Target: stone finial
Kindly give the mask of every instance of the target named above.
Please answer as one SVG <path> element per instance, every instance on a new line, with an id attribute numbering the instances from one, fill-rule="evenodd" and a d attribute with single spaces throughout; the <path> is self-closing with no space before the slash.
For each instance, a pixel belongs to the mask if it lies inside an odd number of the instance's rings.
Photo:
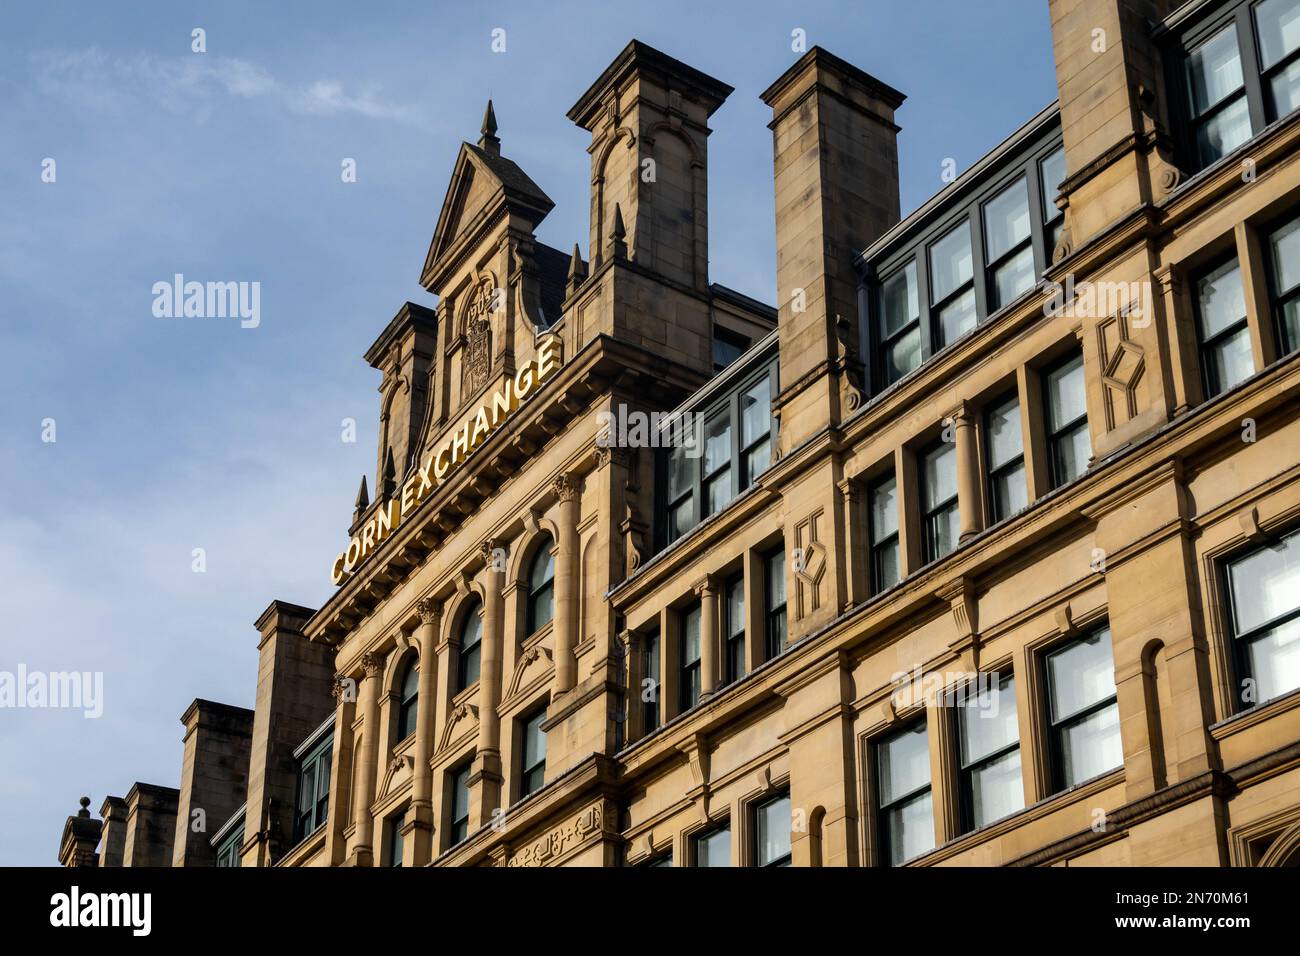
<path id="1" fill-rule="evenodd" d="M 89 808 L 91 801 L 89 796 L 82 796 L 79 801 L 80 805 L 80 808 L 77 813 L 77 816 L 83 818 L 89 818 L 91 815 Z"/>
<path id="2" fill-rule="evenodd" d="M 498 127 L 492 102 L 489 98 L 485 111 L 482 125 L 480 138 L 478 142 L 479 147 L 496 155 L 500 155 L 500 140 L 496 135 Z"/>
<path id="3" fill-rule="evenodd" d="M 366 476 L 364 474 L 361 479 L 360 485 L 355 502 L 354 511 L 354 521 L 358 521 L 369 505 L 369 496 Z"/>
<path id="4" fill-rule="evenodd" d="M 578 243 L 574 243 L 567 279 L 567 290 L 571 295 L 580 286 L 587 276 L 587 269 L 582 259 Z"/>
<path id="5" fill-rule="evenodd" d="M 626 236 L 626 230 L 621 211 L 621 204 L 615 203 L 610 240 L 611 254 L 614 259 L 626 259 L 627 255 Z"/>
<path id="6" fill-rule="evenodd" d="M 390 445 L 386 455 L 383 474 L 382 491 L 382 497 L 385 499 L 391 498 L 396 491 L 397 479 L 394 456 L 392 448 Z"/>

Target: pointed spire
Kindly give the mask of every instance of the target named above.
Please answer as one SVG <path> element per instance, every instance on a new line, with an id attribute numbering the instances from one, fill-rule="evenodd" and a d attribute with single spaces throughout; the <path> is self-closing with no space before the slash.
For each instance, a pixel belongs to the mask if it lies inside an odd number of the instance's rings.
<path id="1" fill-rule="evenodd" d="M 481 135 L 478 143 L 479 147 L 496 155 L 500 155 L 500 140 L 496 135 L 498 127 L 492 100 L 489 98 L 485 111 L 481 131 Z"/>
<path id="2" fill-rule="evenodd" d="M 370 501 L 366 476 L 363 474 L 355 502 L 353 516 L 354 525 L 361 517 L 369 506 Z"/>
<path id="3" fill-rule="evenodd" d="M 382 484 L 382 497 L 385 499 L 391 498 L 396 489 L 396 471 L 394 457 L 392 447 L 389 445 L 385 461 Z"/>
<path id="4" fill-rule="evenodd" d="M 616 202 L 611 231 L 611 254 L 614 259 L 625 259 L 628 255 L 625 241 L 626 231 L 621 212 L 621 206 Z"/>
<path id="5" fill-rule="evenodd" d="M 573 294 L 581 285 L 587 275 L 587 269 L 581 257 L 579 245 L 575 242 L 569 266 L 566 290 L 568 294 Z"/>

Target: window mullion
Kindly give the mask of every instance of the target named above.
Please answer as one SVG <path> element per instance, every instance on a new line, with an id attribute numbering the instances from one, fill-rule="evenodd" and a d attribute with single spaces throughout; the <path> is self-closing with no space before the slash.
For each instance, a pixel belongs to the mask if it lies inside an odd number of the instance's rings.
<path id="1" fill-rule="evenodd" d="M 1268 123 L 1265 106 L 1263 86 L 1260 75 L 1260 58 L 1258 54 L 1252 14 L 1254 4 L 1242 4 L 1236 15 L 1236 31 L 1251 125 L 1252 136 L 1258 134 Z"/>

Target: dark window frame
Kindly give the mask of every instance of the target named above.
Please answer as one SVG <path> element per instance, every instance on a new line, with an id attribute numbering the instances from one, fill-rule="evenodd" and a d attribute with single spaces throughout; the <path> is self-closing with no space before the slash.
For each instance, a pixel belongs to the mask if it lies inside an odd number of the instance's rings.
<path id="1" fill-rule="evenodd" d="M 1258 679 L 1249 664 L 1248 646 L 1266 633 L 1300 617 L 1300 603 L 1294 608 L 1251 628 L 1243 634 L 1237 634 L 1237 600 L 1232 584 L 1230 569 L 1232 565 L 1269 548 L 1269 542 L 1262 545 L 1239 549 L 1216 563 L 1219 581 L 1224 597 L 1224 631 L 1228 644 L 1227 658 L 1235 690 L 1231 698 L 1235 713 L 1240 713 L 1280 698 L 1276 697 L 1247 703 L 1240 698 L 1241 683 L 1246 679 Z M 1293 528 L 1270 536 L 1271 541 L 1295 540 L 1295 546 L 1300 547 L 1300 528 Z"/>
<path id="2" fill-rule="evenodd" d="M 328 805 L 332 766 L 333 733 L 329 732 L 298 760 L 295 778 L 295 799 L 294 833 L 296 841 L 300 841 L 324 825 L 328 818 Z M 310 768 L 314 788 L 312 805 L 305 808 L 302 804 L 302 780 Z"/>
<path id="3" fill-rule="evenodd" d="M 749 459 L 764 441 L 768 444 L 769 468 L 775 452 L 777 422 L 769 404 L 768 430 L 747 444 L 743 440 L 743 409 L 741 403 L 742 396 L 766 377 L 770 403 L 778 393 L 779 361 L 774 357 L 743 376 L 722 396 L 697 409 L 687 409 L 700 424 L 698 439 L 701 443 L 699 456 L 685 459 L 692 476 L 688 486 L 672 498 L 669 492 L 670 458 L 674 449 L 666 448 L 657 458 L 659 513 L 666 516 L 656 529 L 656 540 L 660 548 L 673 544 L 715 513 L 709 510 L 706 495 L 710 479 L 718 481 L 723 469 L 729 469 L 730 488 L 727 503 L 719 511 L 723 510 L 754 484 L 747 477 Z M 706 475 L 703 444 L 709 423 L 715 422 L 721 415 L 727 418 L 730 430 L 728 462 Z M 679 508 L 690 508 L 686 531 L 678 534 L 673 516 Z"/>
<path id="4" fill-rule="evenodd" d="M 391 814 L 385 821 L 385 827 L 387 839 L 387 867 L 400 868 L 404 863 L 404 843 L 401 832 L 409 812 L 409 806 L 397 813 Z"/>
<path id="5" fill-rule="evenodd" d="M 470 816 L 470 806 L 472 802 L 468 781 L 472 771 L 473 758 L 471 757 L 448 771 L 449 797 L 447 808 L 448 820 L 448 849 L 463 843 L 469 836 L 468 828 Z M 464 816 L 456 816 L 456 796 L 461 788 L 460 782 L 463 778 L 465 782 L 463 789 L 466 793 Z"/>
<path id="6" fill-rule="evenodd" d="M 1262 69 L 1262 50 L 1256 26 L 1255 11 L 1264 0 L 1239 0 L 1231 4 L 1207 7 L 1162 36 L 1160 43 L 1166 55 L 1166 89 L 1172 91 L 1172 111 L 1177 119 L 1172 126 L 1179 132 L 1176 148 L 1185 166 L 1194 174 L 1212 166 L 1245 147 L 1269 126 L 1285 118 L 1277 115 L 1268 82 L 1271 77 L 1300 59 L 1300 49 L 1293 51 L 1267 70 Z M 1199 116 L 1194 116 L 1189 92 L 1186 65 L 1190 55 L 1230 25 L 1235 29 L 1238 56 L 1243 76 L 1242 90 L 1223 99 Z M 1251 134 L 1243 144 L 1224 156 L 1209 162 L 1202 162 L 1196 142 L 1197 128 L 1244 96 L 1247 103 Z"/>
<path id="7" fill-rule="evenodd" d="M 987 260 L 990 246 L 987 210 L 991 203 L 1019 185 L 1023 181 L 1025 185 L 1024 193 L 1030 222 L 1029 234 L 996 258 L 985 262 L 983 271 L 989 314 L 994 314 L 1017 300 L 1029 290 L 1022 292 L 1006 302 L 998 302 L 996 291 L 996 273 L 1028 248 L 1032 249 L 1034 244 L 1033 224 L 1043 210 L 1033 206 L 1028 172 L 1010 181 L 1000 190 L 981 203 L 979 221 L 982 232 L 983 249 Z M 1035 251 L 1034 258 L 1034 276 L 1041 276 L 1040 259 Z M 1046 262 L 1050 262 L 1050 250 L 1046 250 Z M 1042 239 L 1045 246 L 1045 235 Z"/>
<path id="8" fill-rule="evenodd" d="M 1284 357 L 1300 350 L 1300 341 L 1290 342 L 1285 321 L 1285 306 L 1295 302 L 1300 309 L 1300 281 L 1287 290 L 1281 290 L 1272 252 L 1272 237 L 1287 226 L 1300 221 L 1300 209 L 1292 208 L 1287 214 L 1273 218 L 1267 225 L 1259 230 L 1260 247 L 1264 254 L 1266 282 L 1278 357 Z"/>
<path id="9" fill-rule="evenodd" d="M 692 867 L 699 867 L 699 844 L 706 839 L 724 832 L 728 833 L 729 845 L 731 836 L 731 822 L 729 818 L 712 825 L 692 835 L 690 839 L 690 859 Z M 730 859 L 726 865 L 730 867 Z"/>
<path id="10" fill-rule="evenodd" d="M 400 743 L 417 732 L 419 686 L 418 685 L 418 667 L 419 659 L 417 654 L 411 653 L 403 666 L 399 694 L 397 741 Z M 406 686 L 413 681 L 414 688 Z"/>
<path id="11" fill-rule="evenodd" d="M 918 501 L 920 506 L 921 522 L 923 564 L 927 564 L 945 557 L 957 550 L 958 542 L 954 542 L 952 550 L 940 555 L 937 551 L 937 537 L 934 533 L 933 519 L 942 513 L 946 513 L 955 509 L 960 525 L 960 477 L 955 483 L 952 495 L 931 508 L 926 508 L 925 472 L 924 463 L 934 452 L 945 448 L 945 453 L 957 456 L 956 442 L 946 442 L 941 439 L 924 447 L 918 452 L 917 471 L 918 484 L 921 490 Z"/>
<path id="12" fill-rule="evenodd" d="M 545 784 L 546 753 L 545 748 L 546 732 L 538 727 L 543 743 L 543 750 L 540 761 L 530 765 L 525 763 L 527 756 L 527 738 L 529 726 L 536 720 L 543 724 L 547 718 L 548 705 L 543 704 L 519 718 L 520 734 L 520 758 L 519 797 L 522 799 L 541 789 Z M 534 780 L 535 774 L 539 778 Z"/>
<path id="13" fill-rule="evenodd" d="M 662 680 L 660 672 L 662 661 L 662 650 L 659 631 L 657 627 L 642 636 L 640 651 L 642 658 L 642 678 L 654 681 L 652 699 L 648 701 L 640 699 L 644 688 L 637 688 L 638 699 L 642 707 L 643 732 L 647 734 L 657 730 L 661 723 L 661 700 Z"/>
<path id="14" fill-rule="evenodd" d="M 1042 387 L 1044 444 L 1047 454 L 1048 473 L 1050 489 L 1055 490 L 1087 474 L 1087 465 L 1078 476 L 1063 476 L 1059 471 L 1055 450 L 1058 445 L 1081 428 L 1088 432 L 1090 445 L 1092 440 L 1087 411 L 1086 378 L 1086 362 L 1084 366 L 1084 386 L 1085 392 L 1082 414 L 1054 429 L 1051 424 L 1052 414 L 1052 401 L 1050 387 L 1050 376 L 1076 361 L 1083 361 L 1082 350 L 1074 349 L 1043 368 L 1040 373 Z"/>
<path id="15" fill-rule="evenodd" d="M 894 483 L 895 509 L 897 513 L 900 501 L 895 472 L 891 471 L 869 482 L 866 489 L 867 501 L 867 535 L 871 596 L 878 595 L 894 585 L 885 583 L 884 578 L 882 556 L 883 552 L 892 545 L 898 567 L 898 580 L 895 584 L 902 581 L 902 554 L 901 523 L 896 512 L 894 531 L 878 540 L 874 517 L 875 513 L 874 503 L 877 492 L 890 482 Z"/>
<path id="16" fill-rule="evenodd" d="M 1197 343 L 1198 360 L 1201 372 L 1201 384 L 1204 399 L 1208 401 L 1233 387 L 1219 382 L 1217 373 L 1210 359 L 1220 346 L 1243 331 L 1249 332 L 1248 310 L 1244 308 L 1242 317 L 1210 338 L 1206 338 L 1202 306 L 1198 292 L 1199 282 L 1229 263 L 1235 263 L 1243 286 L 1243 300 L 1248 291 L 1245 285 L 1246 277 L 1241 271 L 1241 263 L 1235 251 L 1228 254 L 1217 257 L 1195 271 L 1190 278 L 1190 286 Z"/>
<path id="17" fill-rule="evenodd" d="M 765 642 L 766 656 L 768 660 L 774 659 L 789 650 L 787 609 L 788 599 L 785 577 L 785 553 L 783 548 L 777 548 L 767 553 L 763 558 L 764 576 Z M 780 566 L 781 600 L 779 604 L 773 604 L 774 565 L 779 561 Z"/>
<path id="18" fill-rule="evenodd" d="M 1046 731 L 1048 759 L 1052 789 L 1051 795 L 1056 795 L 1086 782 L 1086 778 L 1067 785 L 1065 781 L 1064 750 L 1064 733 L 1070 727 L 1082 722 L 1096 713 L 1113 706 L 1118 709 L 1118 686 L 1115 693 L 1063 718 L 1053 719 L 1053 688 L 1048 660 L 1054 655 L 1072 646 L 1103 635 L 1103 639 L 1111 642 L 1112 666 L 1114 661 L 1113 639 L 1108 621 L 1102 621 L 1090 626 L 1079 635 L 1055 643 L 1041 651 L 1039 655 L 1039 667 L 1045 696 L 1042 717 Z M 1122 761 L 1119 766 L 1104 772 L 1109 773 L 1123 766 Z"/>
<path id="19" fill-rule="evenodd" d="M 792 852 L 788 852 L 782 856 L 763 862 L 759 858 L 762 845 L 762 835 L 760 831 L 760 816 L 762 811 L 773 804 L 781 801 L 790 802 L 791 798 L 790 790 L 786 788 L 754 803 L 751 809 L 751 837 L 753 849 L 754 865 L 761 868 L 773 868 L 788 867 L 792 865 Z"/>
<path id="20" fill-rule="evenodd" d="M 240 851 L 243 841 L 245 829 L 245 815 L 241 812 L 238 825 L 214 848 L 214 865 L 219 868 L 237 867 L 241 866 Z"/>
<path id="21" fill-rule="evenodd" d="M 882 786 L 883 780 L 881 761 L 885 746 L 889 742 L 915 730 L 919 726 L 925 728 L 927 747 L 930 743 L 928 721 L 925 715 L 905 722 L 901 727 L 881 735 L 872 741 L 872 761 L 875 820 L 875 830 L 878 848 L 876 855 L 877 866 L 893 867 L 888 825 L 889 812 L 895 808 L 911 801 L 925 793 L 929 793 L 931 798 L 931 823 L 933 827 L 934 804 L 934 783 L 932 775 L 927 778 L 927 783 L 895 797 L 887 803 L 883 800 Z M 905 865 L 911 858 L 900 860 L 899 865 Z"/>
<path id="22" fill-rule="evenodd" d="M 744 677 L 747 672 L 746 651 L 746 639 L 747 631 L 745 619 L 745 579 L 743 575 L 738 575 L 727 580 L 722 590 L 724 601 L 722 619 L 723 626 L 724 684 L 730 684 Z M 736 627 L 737 622 L 732 620 L 732 597 L 735 590 L 739 590 L 740 604 L 740 614 L 739 631 Z"/>
<path id="23" fill-rule="evenodd" d="M 870 319 L 864 324 L 862 343 L 870 357 L 867 367 L 869 395 L 879 394 L 917 371 L 944 348 L 936 334 L 939 308 L 959 292 L 955 291 L 940 304 L 931 304 L 930 248 L 963 222 L 970 231 L 972 246 L 972 278 L 976 295 L 976 329 L 1015 304 L 1010 302 L 991 310 L 989 304 L 987 246 L 983 218 L 983 206 L 1023 176 L 1028 182 L 1031 240 L 1034 251 L 1036 287 L 1051 264 L 1053 249 L 1047 245 L 1050 227 L 1064 220 L 1059 208 L 1051 219 L 1044 219 L 1047 206 L 1054 206 L 1055 195 L 1044 203 L 1043 163 L 1063 148 L 1063 137 L 1058 117 L 1045 121 L 1043 129 L 1014 148 L 1005 161 L 965 190 L 960 202 L 928 222 L 921 223 L 899 244 L 862 265 L 865 277 L 861 289 L 860 301 Z M 881 338 L 884 284 L 911 264 L 916 270 L 921 357 L 917 368 L 893 382 L 887 380 L 884 363 L 886 342 Z M 903 334 L 902 330 L 889 338 L 890 343 Z"/>
<path id="24" fill-rule="evenodd" d="M 554 581 L 555 573 L 553 549 L 554 541 L 547 533 L 537 544 L 528 568 L 526 610 L 526 633 L 530 636 L 552 621 L 554 614 Z M 548 615 L 545 621 L 538 621 L 538 611 L 539 599 L 544 595 L 549 598 Z M 550 575 L 540 584 L 535 581 L 537 569 L 543 563 L 549 564 Z"/>
<path id="25" fill-rule="evenodd" d="M 986 495 L 988 500 L 989 524 L 993 525 L 1010 517 L 1017 512 L 1002 514 L 998 502 L 998 480 L 1020 467 L 1025 488 L 1026 508 L 1029 504 L 1028 477 L 1025 455 L 1025 431 L 1023 425 L 1023 413 L 1018 390 L 1012 390 L 986 405 L 982 417 L 983 456 L 986 468 Z M 1019 455 L 994 467 L 991 424 L 993 414 L 1008 405 L 1015 403 L 1016 412 L 1021 418 L 1021 442 Z"/>
<path id="26" fill-rule="evenodd" d="M 678 648 L 679 712 L 686 712 L 698 705 L 702 691 L 702 657 L 704 637 L 703 616 L 703 605 L 698 601 L 681 608 L 678 612 Z M 699 617 L 698 630 L 698 656 L 688 662 L 686 654 L 688 638 L 687 620 L 694 611 Z"/>
<path id="27" fill-rule="evenodd" d="M 462 693 L 474 685 L 479 680 L 483 624 L 482 616 L 483 606 L 482 601 L 476 597 L 470 603 L 464 613 L 459 627 L 460 637 L 457 649 L 456 693 Z M 465 637 L 469 630 L 471 622 L 474 617 L 478 618 L 478 635 L 473 645 L 466 646 Z M 474 675 L 470 676 L 470 661 L 474 663 Z M 473 657 L 467 652 L 473 650 Z"/>
<path id="28" fill-rule="evenodd" d="M 963 751 L 963 708 L 954 707 L 956 758 L 961 832 L 964 834 L 975 831 L 974 792 L 973 780 L 975 772 L 1022 748 L 1018 733 L 1011 743 L 994 752 L 972 760 L 966 760 Z M 1006 684 L 1015 682 L 1015 674 L 1010 671 L 998 676 L 998 695 L 1006 693 Z M 964 689 L 968 693 L 975 693 L 975 688 L 969 685 Z M 1013 687 L 1009 695 L 1015 703 L 1015 692 Z M 987 821 L 984 827 L 998 821 Z M 1023 762 L 1021 771 L 1023 787 Z"/>
<path id="29" fill-rule="evenodd" d="M 739 358 L 753 345 L 750 338 L 723 326 L 715 324 L 712 329 L 711 358 L 715 375 L 724 370 L 733 362 Z M 736 350 L 735 355 L 729 360 L 719 365 L 717 347 L 719 343 Z"/>

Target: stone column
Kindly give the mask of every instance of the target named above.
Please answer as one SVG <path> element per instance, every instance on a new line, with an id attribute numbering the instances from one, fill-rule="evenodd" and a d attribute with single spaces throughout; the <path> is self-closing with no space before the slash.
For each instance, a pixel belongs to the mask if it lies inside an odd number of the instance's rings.
<path id="1" fill-rule="evenodd" d="M 411 809 L 407 820 L 413 824 L 411 852 L 408 856 L 410 866 L 424 866 L 432 857 L 434 822 L 432 794 L 433 781 L 430 764 L 435 732 L 437 681 L 437 645 L 442 608 L 439 602 L 426 598 L 417 602 L 416 609 L 421 622 L 415 634 L 420 660 L 417 706 L 417 723 Z"/>
<path id="2" fill-rule="evenodd" d="M 380 655 L 368 653 L 361 658 L 363 673 L 359 695 L 362 714 L 362 736 L 356 773 L 357 787 L 354 806 L 355 839 L 352 854 L 352 864 L 359 866 L 372 866 L 374 859 L 374 820 L 371 809 L 375 795 L 379 729 L 379 704 L 378 685 L 382 674 L 383 660 Z"/>
<path id="3" fill-rule="evenodd" d="M 555 673 L 554 696 L 562 694 L 575 687 L 577 669 L 574 651 L 576 640 L 578 607 L 579 539 L 577 528 L 579 483 L 577 477 L 570 473 L 563 473 L 555 479 L 555 490 L 559 500 L 557 555 L 555 575 L 555 612 L 554 641 Z"/>
<path id="4" fill-rule="evenodd" d="M 487 540 L 481 546 L 485 566 L 484 575 L 483 625 L 478 696 L 479 719 L 477 747 L 469 781 L 473 804 L 470 823 L 470 832 L 490 822 L 492 811 L 501 806 L 501 784 L 503 779 L 500 751 L 500 721 L 498 711 L 501 696 L 503 624 L 502 603 L 503 572 L 497 568 L 494 555 L 498 547 L 497 541 Z"/>
<path id="5" fill-rule="evenodd" d="M 962 402 L 948 415 L 954 431 L 956 450 L 960 529 L 959 542 L 964 543 L 983 529 L 982 510 L 982 486 L 973 416 L 967 403 Z"/>
<path id="6" fill-rule="evenodd" d="M 718 645 L 717 582 L 710 576 L 706 575 L 694 588 L 700 602 L 700 635 L 701 701 L 711 695 L 717 689 L 718 661 Z"/>

